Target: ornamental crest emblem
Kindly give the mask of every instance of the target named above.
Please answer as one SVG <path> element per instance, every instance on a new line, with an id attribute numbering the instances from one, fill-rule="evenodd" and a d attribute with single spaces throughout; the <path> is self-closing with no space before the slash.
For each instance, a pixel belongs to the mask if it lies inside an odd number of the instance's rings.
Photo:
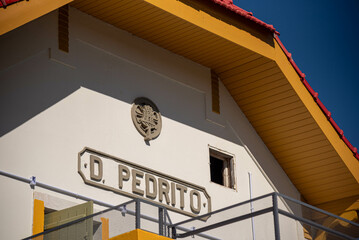
<path id="1" fill-rule="evenodd" d="M 135 126 L 139 133 L 143 136 L 145 141 L 148 141 L 158 137 L 161 131 L 162 125 L 161 115 L 156 105 L 150 100 L 146 98 L 141 97 L 135 99 L 131 109 L 131 114 L 132 120 Z"/>

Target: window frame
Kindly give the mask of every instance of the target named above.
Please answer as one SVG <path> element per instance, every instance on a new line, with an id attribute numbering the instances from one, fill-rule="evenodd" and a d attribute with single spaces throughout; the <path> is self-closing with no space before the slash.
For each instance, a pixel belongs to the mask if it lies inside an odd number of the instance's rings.
<path id="1" fill-rule="evenodd" d="M 208 150 L 209 156 L 208 155 L 209 164 L 209 178 L 210 182 L 226 188 L 231 189 L 237 191 L 237 184 L 235 171 L 236 167 L 235 155 L 223 150 L 210 146 L 209 147 L 209 152 Z M 211 165 L 211 157 L 213 157 L 219 160 L 223 161 L 223 166 L 227 169 L 229 169 L 229 176 L 227 177 L 223 176 L 223 184 L 222 184 L 212 181 L 212 177 L 211 170 L 212 170 Z M 222 173 L 223 175 L 226 173 Z M 227 165 L 227 167 L 224 166 Z"/>

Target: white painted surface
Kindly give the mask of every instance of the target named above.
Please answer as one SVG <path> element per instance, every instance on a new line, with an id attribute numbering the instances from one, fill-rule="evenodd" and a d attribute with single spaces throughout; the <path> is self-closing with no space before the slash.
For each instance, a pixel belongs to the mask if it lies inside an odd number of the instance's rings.
<path id="1" fill-rule="evenodd" d="M 0 177 L 0 188 L 1 192 L 0 201 L 0 239 L 21 239 L 30 234 L 32 230 L 33 206 L 33 199 L 32 190 L 29 185 L 1 176 Z"/>
<path id="2" fill-rule="evenodd" d="M 0 170 L 27 177 L 36 176 L 39 181 L 112 204 L 119 204 L 127 199 L 111 192 L 85 185 L 77 171 L 77 154 L 86 146 L 204 187 L 212 198 L 213 210 L 249 199 L 248 178 L 247 172 L 252 172 L 253 198 L 276 190 L 298 199 L 300 195 L 222 84 L 220 85 L 221 115 L 211 113 L 210 69 L 204 67 L 77 11 L 70 8 L 70 54 L 57 50 L 57 16 L 54 12 L 0 37 L 0 115 Z M 32 213 L 32 199 L 29 195 L 29 187 L 13 180 L 1 181 L 1 192 L 7 196 L 0 207 L 1 223 L 16 217 L 18 231 L 0 224 L 4 231 L 0 231 L 0 236 L 9 239 L 31 235 Z M 151 99 L 158 107 L 162 115 L 162 132 L 158 138 L 146 144 L 133 125 L 130 114 L 132 100 L 142 96 Z M 214 183 L 210 182 L 209 145 L 228 152 L 235 156 L 237 190 L 229 189 Z M 257 239 L 267 236 L 273 225 L 267 224 L 268 218 L 255 219 L 255 226 L 265 226 L 256 235 Z M 286 239 L 297 239 L 296 224 L 289 223 Z M 245 239 L 251 237 L 249 220 L 243 223 Z M 52 194 L 65 200 L 74 201 L 68 197 Z M 18 212 L 10 210 L 15 206 L 20 207 Z M 16 201 L 12 201 L 14 194 L 18 195 Z M 18 190 L 18 185 L 28 190 Z M 39 193 L 49 191 L 36 189 Z"/>

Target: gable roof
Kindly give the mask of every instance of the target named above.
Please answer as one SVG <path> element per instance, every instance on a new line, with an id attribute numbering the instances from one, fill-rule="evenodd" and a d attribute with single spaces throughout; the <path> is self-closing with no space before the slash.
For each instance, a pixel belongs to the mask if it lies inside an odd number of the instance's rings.
<path id="1" fill-rule="evenodd" d="M 356 147 L 354 147 L 344 135 L 343 131 L 336 123 L 332 117 L 331 114 L 318 97 L 318 93 L 314 91 L 305 78 L 305 74 L 301 71 L 292 58 L 291 53 L 289 53 L 279 38 L 279 33 L 273 26 L 266 23 L 254 17 L 252 12 L 248 12 L 233 4 L 233 0 L 206 0 L 211 1 L 218 5 L 227 9 L 265 28 L 273 33 L 276 40 L 286 55 L 288 60 L 298 74 L 302 82 L 322 111 L 338 134 L 339 136 L 348 147 L 352 151 L 354 156 L 359 160 L 359 154 Z"/>

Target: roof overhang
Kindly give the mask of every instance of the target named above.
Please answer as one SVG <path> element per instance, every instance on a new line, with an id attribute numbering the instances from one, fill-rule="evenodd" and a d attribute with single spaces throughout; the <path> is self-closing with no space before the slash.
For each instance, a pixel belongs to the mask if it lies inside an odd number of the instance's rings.
<path id="1" fill-rule="evenodd" d="M 31 21 L 40 17 L 60 7 L 73 1 L 74 0 L 58 0 L 54 1 L 44 0 L 33 0 L 29 1 L 10 1 L 11 5 L 6 7 L 0 8 L 0 36 Z"/>
<path id="2" fill-rule="evenodd" d="M 175 53 L 214 70 L 265 143 L 305 199 L 314 206 L 359 195 L 359 163 L 352 151 L 342 139 L 328 117 L 318 105 L 318 100 L 303 82 L 303 77 L 298 75 L 298 71 L 279 41 L 271 31 L 245 17 L 239 15 L 227 8 L 221 7 L 213 1 L 203 0 L 98 0 L 94 1 L 76 0 L 70 4 L 77 9 Z M 63 5 L 71 1 L 62 0 Z M 32 0 L 28 3 L 46 0 Z"/>

